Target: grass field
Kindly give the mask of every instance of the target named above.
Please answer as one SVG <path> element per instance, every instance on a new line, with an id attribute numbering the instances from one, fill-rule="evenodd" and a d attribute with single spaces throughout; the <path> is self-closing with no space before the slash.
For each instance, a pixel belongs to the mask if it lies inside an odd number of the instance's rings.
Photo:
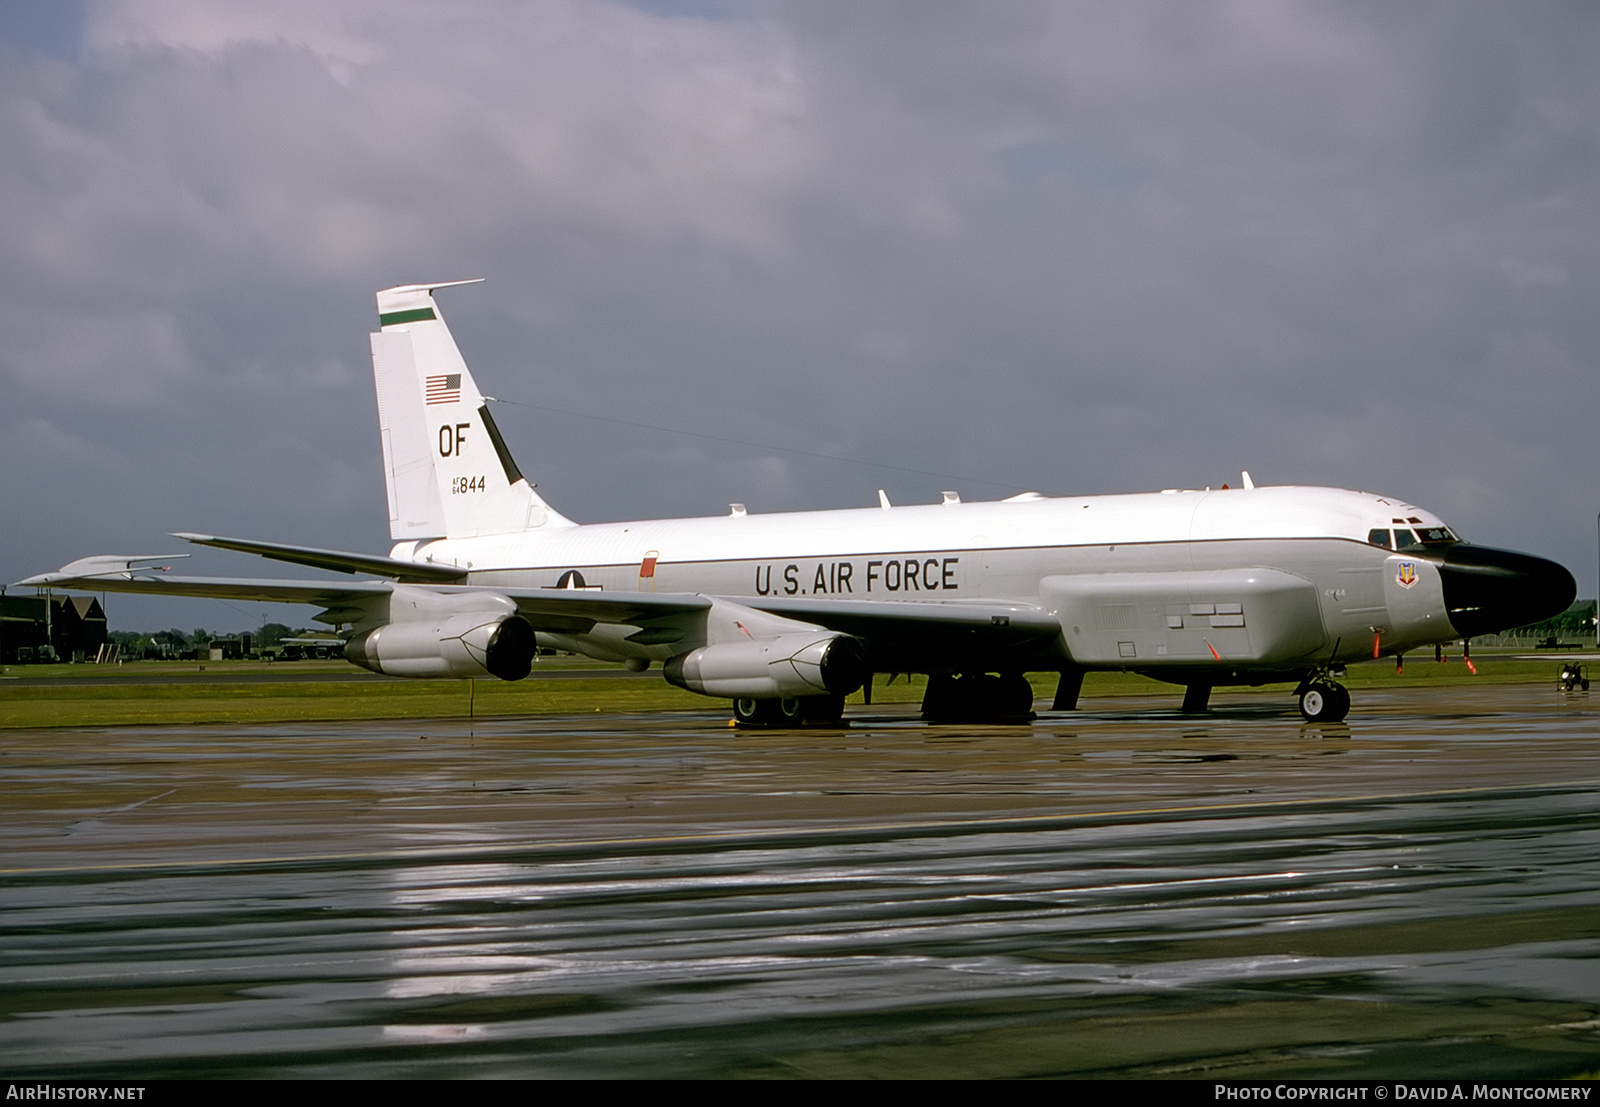
<path id="1" fill-rule="evenodd" d="M 141 662 L 118 666 L 68 665 L 10 667 L 0 673 L 0 728 L 432 718 L 450 717 L 722 710 L 727 704 L 668 686 L 657 670 L 633 676 L 579 657 L 542 660 L 529 680 L 513 683 L 490 680 L 385 680 L 363 675 L 343 661 L 286 663 L 237 662 L 209 663 Z M 1559 663 L 1553 659 L 1479 652 L 1473 675 L 1456 655 L 1443 665 L 1429 657 L 1410 660 L 1399 674 L 1390 660 L 1350 667 L 1345 684 L 1358 694 L 1362 688 L 1461 684 L 1554 682 Z M 1179 687 L 1124 673 L 1090 673 L 1085 680 L 1083 697 L 1181 694 Z M 920 702 L 925 686 L 925 677 L 889 679 L 880 675 L 874 683 L 874 703 Z M 1261 689 L 1220 691 L 1289 700 L 1288 685 L 1270 685 Z M 1037 697 L 1047 700 L 1054 694 L 1055 673 L 1032 674 Z"/>

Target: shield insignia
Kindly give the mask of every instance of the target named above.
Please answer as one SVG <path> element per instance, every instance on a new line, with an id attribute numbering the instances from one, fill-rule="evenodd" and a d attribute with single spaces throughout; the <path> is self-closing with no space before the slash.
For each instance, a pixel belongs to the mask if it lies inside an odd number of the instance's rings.
<path id="1" fill-rule="evenodd" d="M 1417 581 L 1415 561 L 1400 561 L 1397 566 L 1396 581 L 1401 587 L 1410 589 Z"/>

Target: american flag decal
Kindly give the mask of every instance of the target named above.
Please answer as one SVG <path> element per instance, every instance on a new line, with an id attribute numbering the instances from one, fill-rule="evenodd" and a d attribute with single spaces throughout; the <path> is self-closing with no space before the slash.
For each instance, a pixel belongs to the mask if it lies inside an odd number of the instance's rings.
<path id="1" fill-rule="evenodd" d="M 429 376 L 425 378 L 425 403 L 429 405 L 460 402 L 461 374 L 447 375 Z"/>

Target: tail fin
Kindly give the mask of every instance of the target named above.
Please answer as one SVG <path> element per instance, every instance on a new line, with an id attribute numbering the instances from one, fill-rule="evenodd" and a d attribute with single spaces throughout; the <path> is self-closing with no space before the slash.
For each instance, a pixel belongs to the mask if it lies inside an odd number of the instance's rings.
<path id="1" fill-rule="evenodd" d="M 397 540 L 505 534 L 546 526 L 573 525 L 544 502 L 517 468 L 431 295 L 438 288 L 478 282 L 474 280 L 394 287 L 377 293 L 380 328 L 371 338 L 392 538 Z"/>

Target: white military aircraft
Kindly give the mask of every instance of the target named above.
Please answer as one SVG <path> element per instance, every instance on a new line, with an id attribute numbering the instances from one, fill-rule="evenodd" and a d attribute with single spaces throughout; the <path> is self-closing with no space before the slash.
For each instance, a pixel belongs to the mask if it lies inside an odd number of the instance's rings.
<path id="1" fill-rule="evenodd" d="M 940 504 L 859 509 L 760 515 L 735 505 L 722 517 L 578 525 L 548 505 L 515 463 L 439 312 L 433 293 L 453 282 L 390 288 L 377 294 L 380 328 L 371 338 L 393 549 L 385 557 L 195 534 L 178 535 L 192 542 L 372 579 L 195 579 L 152 570 L 153 557 L 92 556 L 21 584 L 306 603 L 324 608 L 316 619 L 347 632 L 345 656 L 360 667 L 398 676 L 524 678 L 540 644 L 644 669 L 658 661 L 672 684 L 732 701 L 736 722 L 748 726 L 839 720 L 844 698 L 881 673 L 927 673 L 923 713 L 932 720 L 1023 720 L 1033 717 L 1029 671 L 1060 673 L 1053 709 L 1073 709 L 1086 670 L 1131 670 L 1185 686 L 1184 710 L 1204 711 L 1212 686 L 1293 681 L 1306 719 L 1342 720 L 1351 700 L 1336 678 L 1346 664 L 1518 626 L 1561 612 L 1576 595 L 1572 574 L 1547 559 L 1462 543 L 1438 516 L 1391 497 L 1319 487 L 1243 487 L 1077 498 L 1025 494 L 997 502 L 963 502 L 952 492 Z"/>

